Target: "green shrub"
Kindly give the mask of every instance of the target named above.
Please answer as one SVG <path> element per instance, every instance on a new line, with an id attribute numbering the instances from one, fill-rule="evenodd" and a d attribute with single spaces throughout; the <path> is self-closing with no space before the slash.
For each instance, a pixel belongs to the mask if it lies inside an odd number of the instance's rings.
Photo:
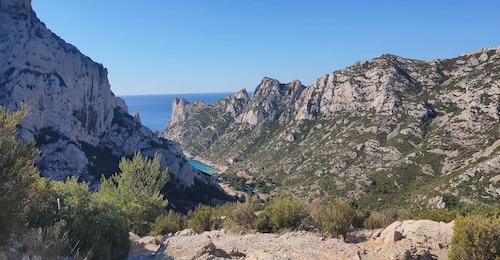
<path id="1" fill-rule="evenodd" d="M 0 244 L 6 241 L 9 236 L 16 230 L 24 225 L 26 220 L 23 211 L 29 194 L 30 188 L 39 173 L 34 166 L 34 162 L 38 154 L 38 152 L 33 143 L 18 142 L 15 138 L 16 127 L 20 121 L 28 112 L 28 108 L 23 106 L 22 111 L 11 113 L 7 113 L 1 105 L 0 107 L 0 204 Z"/>
<path id="2" fill-rule="evenodd" d="M 231 219 L 235 221 L 239 225 L 246 229 L 252 229 L 254 220 L 256 217 L 255 212 L 260 211 L 261 207 L 257 197 L 253 196 L 249 196 L 244 203 L 239 203 L 235 204 L 233 211 L 231 213 Z"/>
<path id="3" fill-rule="evenodd" d="M 274 231 L 277 231 L 283 229 L 293 229 L 298 227 L 302 222 L 309 214 L 306 205 L 301 201 L 287 197 L 278 197 L 273 199 L 266 205 L 264 210 L 269 214 L 270 223 Z"/>
<path id="4" fill-rule="evenodd" d="M 62 233 L 67 233 L 68 241 L 65 251 L 66 254 L 79 252 L 97 258 L 104 255 L 109 259 L 119 259 L 125 256 L 129 251 L 128 228 L 126 214 L 119 207 L 97 193 L 91 194 L 86 183 L 78 183 L 76 177 L 72 177 L 64 182 L 47 180 L 42 178 L 32 186 L 39 196 L 33 196 L 26 213 L 31 227 L 40 227 L 44 230 L 60 229 Z M 59 211 L 57 203 L 58 198 L 60 207 Z"/>
<path id="5" fill-rule="evenodd" d="M 337 237 L 341 235 L 344 239 L 348 232 L 352 230 L 352 222 L 355 215 L 355 211 L 352 207 L 347 204 L 343 203 L 329 203 L 331 204 L 324 205 L 321 216 L 316 221 L 321 224 L 321 225 L 325 231 Z"/>
<path id="6" fill-rule="evenodd" d="M 149 234 L 152 235 L 167 234 L 176 232 L 184 229 L 186 225 L 184 217 L 179 213 L 177 213 L 171 210 L 170 209 L 166 216 L 162 216 L 157 218 Z"/>
<path id="7" fill-rule="evenodd" d="M 32 186 L 28 198 L 28 202 L 25 206 L 24 213 L 28 221 L 28 226 L 34 228 L 42 227 L 43 228 L 51 226 L 57 220 L 58 216 L 58 209 L 57 198 L 59 197 L 52 185 L 53 181 L 45 178 L 39 178 Z"/>
<path id="8" fill-rule="evenodd" d="M 363 224 L 364 228 L 371 229 L 377 229 L 385 227 L 387 225 L 386 221 L 386 217 L 383 213 L 372 211 L 374 212 L 370 212 L 369 216 L 363 222 Z"/>
<path id="9" fill-rule="evenodd" d="M 263 211 L 259 214 L 257 215 L 253 222 L 253 228 L 258 231 L 261 232 L 271 232 L 273 231 L 273 227 L 271 223 L 270 213 Z"/>
<path id="10" fill-rule="evenodd" d="M 188 219 L 187 223 L 188 227 L 194 230 L 199 233 L 212 230 L 217 229 L 221 226 L 221 221 L 220 216 L 216 215 L 216 211 L 213 207 L 206 205 L 200 205 L 193 211 L 188 213 Z"/>
<path id="11" fill-rule="evenodd" d="M 122 259 L 127 255 L 130 248 L 130 242 L 128 238 L 128 229 L 126 216 L 125 212 L 116 205 L 111 202 L 104 200 L 96 194 L 91 194 L 86 183 L 78 183 L 76 178 L 71 178 L 64 182 L 53 181 L 51 185 L 56 195 L 60 200 L 61 207 L 57 214 L 58 223 L 64 227 L 68 231 L 70 246 L 74 247 L 78 247 L 80 251 L 90 255 L 92 259 Z"/>
<path id="12" fill-rule="evenodd" d="M 473 204 L 466 204 L 459 208 L 458 210 L 460 215 L 463 216 L 471 216 L 476 215 L 488 217 L 500 217 L 500 204 L 498 203 L 490 205 L 490 204 L 479 203 L 475 203 Z"/>
<path id="13" fill-rule="evenodd" d="M 295 228 L 299 226 L 302 222 L 309 214 L 306 205 L 301 201 L 296 199 L 292 199 L 287 197 L 282 197 L 273 201 L 270 206 L 271 217 L 272 215 L 271 221 L 274 227 L 278 230 L 284 228 Z"/>
<path id="14" fill-rule="evenodd" d="M 450 211 L 445 209 L 432 209 L 430 210 L 426 210 L 420 213 L 419 218 L 420 219 L 426 219 L 440 222 L 444 222 L 448 223 L 452 221 L 456 218 L 458 212 L 454 211 Z"/>
<path id="15" fill-rule="evenodd" d="M 169 176 L 167 170 L 160 170 L 161 157 L 157 153 L 153 159 L 142 158 L 141 153 L 137 152 L 131 160 L 124 158 L 120 161 L 119 166 L 121 173 L 113 175 L 110 179 L 101 178 L 101 186 L 100 191 L 96 194 L 104 200 L 109 201 L 120 207 L 126 214 L 129 226 L 129 230 L 141 236 L 149 233 L 156 220 L 163 212 L 168 203 L 160 192 L 168 180 Z"/>
<path id="16" fill-rule="evenodd" d="M 477 215 L 475 216 L 463 217 L 459 216 L 455 221 L 451 245 L 451 251 L 449 257 L 450 260 L 459 259 L 469 259 L 473 260 L 478 259 L 500 259 L 500 218 L 496 217 L 491 218 Z"/>

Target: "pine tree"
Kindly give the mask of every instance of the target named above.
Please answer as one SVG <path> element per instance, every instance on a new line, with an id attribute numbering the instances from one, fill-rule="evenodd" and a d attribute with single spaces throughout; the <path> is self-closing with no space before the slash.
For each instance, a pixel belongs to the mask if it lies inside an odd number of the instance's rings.
<path id="1" fill-rule="evenodd" d="M 161 156 L 157 153 L 153 159 L 143 158 L 140 152 L 137 152 L 131 160 L 124 158 L 120 161 L 119 165 L 121 172 L 114 175 L 109 179 L 102 178 L 101 188 L 99 192 L 100 196 L 105 196 L 109 200 L 114 200 L 127 214 L 130 230 L 140 235 L 148 234 L 157 217 L 161 215 L 168 203 L 160 192 L 165 185 L 169 178 L 168 171 L 160 169 Z"/>

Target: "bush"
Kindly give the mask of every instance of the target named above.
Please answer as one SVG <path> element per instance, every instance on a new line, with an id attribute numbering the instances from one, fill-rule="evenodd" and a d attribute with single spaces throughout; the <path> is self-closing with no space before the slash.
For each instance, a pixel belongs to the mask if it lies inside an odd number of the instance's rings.
<path id="1" fill-rule="evenodd" d="M 460 215 L 463 216 L 471 216 L 476 215 L 488 217 L 500 217 L 500 204 L 496 203 L 491 205 L 482 203 L 477 203 L 472 204 L 466 204 L 460 208 L 458 210 Z"/>
<path id="2" fill-rule="evenodd" d="M 9 236 L 17 229 L 25 224 L 25 217 L 23 214 L 23 209 L 29 194 L 30 187 L 35 180 L 39 173 L 34 166 L 34 162 L 38 153 L 33 143 L 18 142 L 15 138 L 16 127 L 20 121 L 28 112 L 28 108 L 23 106 L 22 111 L 11 113 L 6 113 L 3 107 L 0 106 L 0 204 L 0 243 L 6 242 Z"/>
<path id="3" fill-rule="evenodd" d="M 500 259 L 500 218 L 496 217 L 491 218 L 482 216 L 477 216 L 463 217 L 459 216 L 455 221 L 451 245 L 451 251 L 449 257 L 450 260 L 457 259 Z"/>
<path id="4" fill-rule="evenodd" d="M 257 218 L 260 224 L 254 224 L 254 227 L 258 226 L 257 230 L 262 231 L 266 230 L 270 226 L 272 231 L 276 231 L 284 229 L 292 229 L 297 228 L 308 215 L 307 207 L 304 203 L 298 200 L 287 197 L 279 197 L 275 198 L 268 202 L 264 209 L 264 213 L 261 213 Z M 270 223 L 266 223 L 267 220 Z"/>
<path id="5" fill-rule="evenodd" d="M 321 225 L 325 231 L 337 237 L 341 235 L 344 239 L 348 232 L 352 230 L 352 222 L 354 218 L 355 214 L 355 210 L 347 204 L 343 203 L 331 203 L 324 206 L 322 212 L 321 216 L 316 221 L 321 224 Z"/>
<path id="6" fill-rule="evenodd" d="M 86 183 L 78 183 L 77 178 L 73 177 L 64 182 L 47 180 L 42 178 L 33 186 L 33 190 L 37 193 L 31 197 L 25 213 L 31 227 L 41 227 L 44 231 L 58 230 L 67 236 L 67 246 L 64 251 L 65 254 L 84 253 L 92 258 L 123 259 L 128 253 L 130 246 L 128 238 L 128 226 L 125 212 L 117 206 L 98 193 L 91 194 Z M 50 246 L 52 239 L 59 243 L 61 239 L 53 239 L 49 238 L 45 242 Z M 58 209 L 58 198 L 60 207 Z"/>
<path id="7" fill-rule="evenodd" d="M 162 216 L 157 218 L 149 234 L 152 235 L 167 234 L 176 232 L 184 229 L 186 225 L 185 220 L 180 214 L 175 212 L 171 210 L 170 209 L 166 216 Z"/>
<path id="8" fill-rule="evenodd" d="M 369 216 L 363 222 L 363 224 L 364 228 L 371 229 L 377 229 L 385 227 L 388 223 L 386 223 L 386 217 L 383 213 L 377 212 L 373 211 L 375 212 L 370 212 Z"/>
<path id="9" fill-rule="evenodd" d="M 48 179 L 44 178 L 39 178 L 32 186 L 29 194 L 28 201 L 24 209 L 24 213 L 28 221 L 28 226 L 34 228 L 42 227 L 43 228 L 47 227 L 53 224 L 57 220 L 58 206 L 57 201 L 58 195 L 54 189 L 52 184 L 53 182 Z"/>
<path id="10" fill-rule="evenodd" d="M 448 223 L 452 221 L 456 218 L 458 212 L 454 211 L 450 211 L 443 209 L 432 209 L 430 210 L 426 210 L 420 213 L 419 218 L 420 219 L 426 219 L 440 222 L 444 222 Z"/>
<path id="11" fill-rule="evenodd" d="M 188 212 L 188 227 L 193 229 L 199 233 L 206 231 L 214 230 L 220 228 L 222 223 L 220 217 L 217 213 L 215 208 L 207 205 L 199 205 L 194 211 Z"/>
<path id="12" fill-rule="evenodd" d="M 260 232 L 271 232 L 273 231 L 273 227 L 271 223 L 270 213 L 263 211 L 258 214 L 254 220 L 253 225 L 254 229 Z"/>
<path id="13" fill-rule="evenodd" d="M 254 220 L 256 217 L 255 212 L 259 211 L 261 208 L 260 202 L 259 202 L 257 197 L 253 196 L 249 196 L 244 203 L 239 203 L 235 204 L 234 208 L 231 214 L 231 218 L 239 225 L 247 229 L 252 229 Z"/>
<path id="14" fill-rule="evenodd" d="M 60 200 L 61 207 L 57 214 L 58 223 L 64 227 L 68 231 L 70 246 L 77 247 L 82 251 L 90 255 L 92 259 L 122 259 L 128 254 L 130 247 L 130 242 L 128 238 L 128 229 L 126 215 L 118 206 L 108 201 L 104 200 L 96 194 L 91 194 L 86 183 L 78 183 L 76 178 L 71 178 L 64 182 L 59 182 L 55 181 L 51 182 L 52 189 Z"/>
<path id="15" fill-rule="evenodd" d="M 161 216 L 168 203 L 160 192 L 168 180 L 169 176 L 167 170 L 160 170 L 161 157 L 157 153 L 153 159 L 143 158 L 138 151 L 130 161 L 123 157 L 119 164 L 122 173 L 113 175 L 111 179 L 101 178 L 101 186 L 100 190 L 97 194 L 104 201 L 109 201 L 120 207 L 126 214 L 129 226 L 129 230 L 141 236 L 149 233 L 156 220 L 157 217 Z"/>

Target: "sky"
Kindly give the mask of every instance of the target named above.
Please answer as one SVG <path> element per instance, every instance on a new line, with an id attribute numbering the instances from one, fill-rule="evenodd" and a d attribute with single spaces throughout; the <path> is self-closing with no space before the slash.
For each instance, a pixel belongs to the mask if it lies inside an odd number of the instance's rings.
<path id="1" fill-rule="evenodd" d="M 140 1 L 120 0 L 88 0 L 84 1 L 62 0 L 32 0 L 33 9 L 48 28 L 66 41 L 74 45 L 83 53 L 107 68 L 112 91 L 118 95 L 236 92 L 243 88 L 252 92 L 264 77 L 274 78 L 284 83 L 297 79 L 307 86 L 311 84 L 316 78 L 351 65 L 360 60 L 368 60 L 386 53 L 421 60 L 454 57 L 466 52 L 500 45 L 500 1 L 494 0 L 365 0 L 338 1 L 332 0 L 157 0 Z"/>

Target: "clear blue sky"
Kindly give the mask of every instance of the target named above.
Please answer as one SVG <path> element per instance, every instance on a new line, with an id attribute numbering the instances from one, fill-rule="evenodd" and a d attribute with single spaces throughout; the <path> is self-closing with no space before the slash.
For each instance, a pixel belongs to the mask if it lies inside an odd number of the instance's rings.
<path id="1" fill-rule="evenodd" d="M 286 0 L 156 0 L 140 1 L 118 0 L 91 0 L 85 1 L 63 0 L 32 0 L 33 7 L 38 16 L 52 31 L 77 47 L 85 54 L 108 68 L 110 82 L 116 95 L 223 92 L 236 92 L 243 87 L 252 92 L 264 76 L 275 78 L 285 83 L 297 79 L 307 86 L 320 76 L 350 65 L 359 60 L 368 60 L 385 53 L 390 53 L 409 58 L 420 59 L 448 58 L 481 48 L 500 45 L 500 0 L 406 0 L 382 1 Z"/>

